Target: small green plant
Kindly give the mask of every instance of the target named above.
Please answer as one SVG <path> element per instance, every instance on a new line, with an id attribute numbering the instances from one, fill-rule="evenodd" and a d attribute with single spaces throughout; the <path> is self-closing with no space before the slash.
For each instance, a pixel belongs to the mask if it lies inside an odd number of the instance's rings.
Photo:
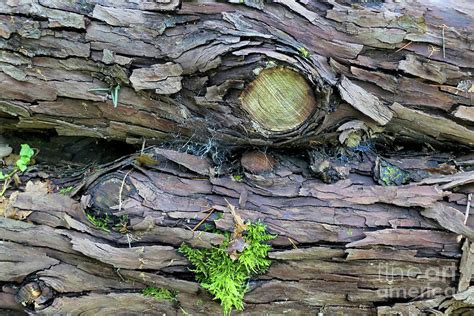
<path id="1" fill-rule="evenodd" d="M 108 213 L 107 215 L 106 213 L 104 218 L 100 218 L 88 213 L 86 213 L 86 216 L 89 221 L 96 227 L 101 230 L 106 232 L 110 232 L 109 226 L 110 220 Z"/>
<path id="2" fill-rule="evenodd" d="M 128 214 L 124 214 L 118 218 L 118 223 L 115 224 L 113 229 L 123 234 L 127 234 L 128 232 L 128 224 L 129 220 L 128 218 Z"/>
<path id="3" fill-rule="evenodd" d="M 10 172 L 5 174 L 0 171 L 0 180 L 3 180 L 4 182 L 2 190 L 0 192 L 0 196 L 4 196 L 3 195 L 7 189 L 12 177 L 14 177 L 18 172 L 22 172 L 26 171 L 27 167 L 31 162 L 33 157 L 35 154 L 34 150 L 27 144 L 21 144 L 21 147 L 19 157 L 16 161 L 14 168 Z"/>
<path id="4" fill-rule="evenodd" d="M 242 175 L 236 174 L 237 175 L 232 175 L 232 178 L 237 182 L 241 182 L 243 178 L 242 179 Z"/>
<path id="5" fill-rule="evenodd" d="M 150 296 L 156 299 L 173 300 L 177 299 L 176 298 L 177 293 L 168 289 L 162 288 L 150 287 L 148 287 L 142 290 L 142 294 L 146 296 Z"/>
<path id="6" fill-rule="evenodd" d="M 114 87 L 106 88 L 97 88 L 89 89 L 88 92 L 100 92 L 104 93 L 105 92 L 108 97 L 110 97 L 114 106 L 114 108 L 116 108 L 118 104 L 118 100 L 119 92 L 121 87 L 120 84 L 118 84 Z"/>
<path id="7" fill-rule="evenodd" d="M 65 195 L 73 191 L 74 189 L 74 187 L 72 186 L 67 186 L 69 187 L 64 187 L 59 190 L 59 193 Z"/>
<path id="8" fill-rule="evenodd" d="M 310 52 L 304 47 L 303 46 L 299 48 L 298 49 L 298 50 L 301 56 L 305 58 L 308 58 L 310 56 Z"/>
<path id="9" fill-rule="evenodd" d="M 261 222 L 251 223 L 246 223 L 246 229 L 245 234 L 241 236 L 245 242 L 245 247 L 238 257 L 233 260 L 229 252 L 236 240 L 232 240 L 230 233 L 225 233 L 226 238 L 220 246 L 209 249 L 194 249 L 183 243 L 179 249 L 180 252 L 184 254 L 194 267 L 191 271 L 195 273 L 196 279 L 204 289 L 207 289 L 216 299 L 220 300 L 224 315 L 229 315 L 233 308 L 240 311 L 244 310 L 243 298 L 248 289 L 247 281 L 252 277 L 264 273 L 270 265 L 271 261 L 268 257 L 268 251 L 272 248 L 266 242 L 276 237 L 267 233 L 265 225 Z"/>

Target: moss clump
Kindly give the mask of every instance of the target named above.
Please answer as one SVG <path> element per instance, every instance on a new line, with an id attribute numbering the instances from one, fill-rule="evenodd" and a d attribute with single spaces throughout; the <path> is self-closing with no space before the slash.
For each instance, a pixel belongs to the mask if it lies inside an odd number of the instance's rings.
<path id="1" fill-rule="evenodd" d="M 176 296 L 176 293 L 170 290 L 164 288 L 148 287 L 142 290 L 142 294 L 146 296 L 150 296 L 156 299 L 173 300 L 175 300 Z"/>
<path id="2" fill-rule="evenodd" d="M 266 242 L 276 237 L 267 233 L 265 225 L 260 222 L 247 224 L 246 232 L 243 236 L 246 245 L 244 249 L 235 260 L 232 260 L 229 251 L 230 245 L 232 241 L 230 234 L 226 234 L 226 240 L 218 247 L 214 247 L 210 249 L 194 249 L 183 243 L 179 249 L 195 267 L 191 270 L 196 274 L 196 279 L 202 287 L 208 290 L 216 299 L 220 300 L 224 315 L 229 315 L 232 309 L 241 311 L 244 309 L 243 298 L 248 289 L 247 281 L 252 277 L 263 273 L 267 270 L 272 261 L 268 258 L 268 252 L 271 248 Z"/>
<path id="3" fill-rule="evenodd" d="M 298 48 L 298 50 L 301 56 L 306 58 L 310 57 L 310 53 L 305 47 L 302 47 Z"/>
<path id="4" fill-rule="evenodd" d="M 104 214 L 106 215 L 102 218 L 89 213 L 86 213 L 86 216 L 89 221 L 97 228 L 105 232 L 110 232 L 109 225 L 111 222 L 111 220 L 108 214 Z"/>

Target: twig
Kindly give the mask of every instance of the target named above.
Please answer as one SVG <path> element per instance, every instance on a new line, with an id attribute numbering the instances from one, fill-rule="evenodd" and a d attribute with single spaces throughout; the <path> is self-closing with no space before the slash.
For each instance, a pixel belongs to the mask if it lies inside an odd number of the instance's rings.
<path id="1" fill-rule="evenodd" d="M 0 197 L 2 197 L 5 193 L 9 186 L 13 178 L 18 171 L 19 170 L 15 169 L 9 174 L 7 176 L 4 180 L 3 186 L 1 191 L 0 192 Z"/>
<path id="2" fill-rule="evenodd" d="M 192 230 L 192 231 L 196 231 L 197 227 L 198 228 L 211 216 L 215 209 L 213 208 L 209 208 L 203 211 L 204 212 L 208 212 L 209 210 L 209 213 L 195 226 Z"/>
<path id="3" fill-rule="evenodd" d="M 410 41 L 410 42 L 400 48 L 393 53 L 397 53 L 406 48 L 412 44 L 412 41 Z"/>
<path id="4" fill-rule="evenodd" d="M 440 49 L 432 45 L 429 45 L 430 53 L 428 57 L 429 59 L 433 54 L 433 53 L 441 51 L 439 50 Z"/>
<path id="5" fill-rule="evenodd" d="M 297 245 L 296 245 L 292 239 L 288 237 L 289 242 L 291 243 L 294 249 L 298 249 Z"/>
<path id="6" fill-rule="evenodd" d="M 120 273 L 120 268 L 116 268 L 118 269 L 115 269 L 116 274 L 120 277 L 123 282 L 125 282 L 126 281 Z"/>
<path id="7" fill-rule="evenodd" d="M 146 140 L 144 137 L 142 144 L 141 150 L 140 153 L 143 154 L 145 149 L 146 144 Z"/>
<path id="8" fill-rule="evenodd" d="M 119 204 L 118 211 L 119 213 L 122 209 L 122 195 L 126 179 L 129 174 L 133 169 L 130 169 L 125 175 L 122 181 L 121 186 L 119 192 Z"/>
<path id="9" fill-rule="evenodd" d="M 472 195 L 472 193 L 469 193 L 467 197 L 467 202 L 465 214 L 464 224 L 465 224 L 466 226 L 467 222 L 469 215 L 470 211 L 470 207 Z"/>

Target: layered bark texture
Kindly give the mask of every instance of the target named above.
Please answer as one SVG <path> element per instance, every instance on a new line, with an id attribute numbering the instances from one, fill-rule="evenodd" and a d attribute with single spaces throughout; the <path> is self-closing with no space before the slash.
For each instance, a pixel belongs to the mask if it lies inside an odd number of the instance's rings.
<path id="1" fill-rule="evenodd" d="M 12 194 L 2 207 L 7 218 L 0 218 L 0 230 L 3 241 L 0 247 L 0 279 L 4 284 L 0 299 L 0 307 L 12 309 L 34 308 L 38 314 L 115 314 L 123 312 L 139 314 L 219 314 L 221 308 L 194 282 L 185 258 L 176 251 L 183 241 L 194 247 L 209 247 L 222 243 L 223 236 L 206 229 L 206 225 L 230 232 L 235 222 L 228 205 L 235 207 L 243 220 L 262 220 L 277 238 L 272 241 L 271 266 L 266 274 L 251 281 L 245 300 L 245 314 L 291 314 L 306 315 L 321 311 L 326 314 L 383 315 L 397 311 L 418 313 L 429 310 L 472 312 L 472 288 L 473 257 L 471 241 L 474 237 L 472 216 L 464 223 L 463 211 L 468 201 L 465 194 L 453 192 L 453 187 L 460 188 L 473 182 L 472 171 L 443 176 L 431 175 L 420 182 L 399 186 L 381 186 L 374 183 L 372 177 L 362 176 L 361 162 L 352 166 L 354 174 L 334 184 L 325 184 L 311 176 L 309 164 L 304 159 L 275 154 L 271 159 L 273 164 L 262 166 L 254 153 L 241 161 L 245 169 L 240 179 L 234 175 L 215 177 L 213 165 L 206 159 L 177 151 L 155 148 L 146 152 L 160 163 L 146 168 L 138 165 L 140 155 L 134 155 L 104 166 L 83 180 L 84 191 L 80 203 L 61 193 L 51 193 L 46 184 L 29 183 L 23 192 Z M 141 294 L 142 289 L 149 286 L 168 289 L 177 292 L 176 301 L 157 300 Z M 128 218 L 120 225 L 106 226 L 107 232 L 95 226 L 85 216 L 85 210 L 98 217 L 105 214 L 117 220 Z M 418 160 L 417 170 L 450 158 L 429 156 Z M 409 157 L 396 157 L 399 163 L 413 164 Z M 248 171 L 255 165 L 266 167 L 265 171 Z"/>
<path id="2" fill-rule="evenodd" d="M 327 141 L 327 134 L 342 121 L 355 117 L 384 126 L 385 134 L 432 143 L 446 141 L 467 145 L 473 145 L 473 88 L 470 79 L 474 70 L 473 31 L 473 7 L 470 1 L 451 1 L 441 4 L 437 1 L 415 1 L 408 3 L 370 3 L 365 7 L 340 1 L 241 1 L 237 3 L 201 3 L 170 1 L 125 1 L 93 0 L 85 1 L 27 0 L 23 1 L 3 1 L 0 5 L 0 76 L 2 87 L 0 104 L 2 128 L 53 129 L 62 135 L 79 135 L 137 142 L 181 138 L 203 141 L 212 138 L 226 145 L 280 145 Z M 93 89 L 109 89 L 101 94 Z"/>
<path id="3" fill-rule="evenodd" d="M 346 1 L 233 1 L 212 3 L 140 0 L 0 0 L 0 131 L 51 130 L 60 135 L 102 138 L 137 144 L 161 144 L 110 163 L 74 171 L 64 168 L 61 178 L 40 165 L 21 176 L 24 184 L 29 177 L 49 181 L 29 184 L 0 201 L 0 309 L 41 314 L 103 315 L 128 314 L 204 315 L 221 313 L 220 306 L 194 280 L 187 261 L 177 250 L 182 242 L 205 249 L 222 243 L 224 237 L 214 230 L 232 231 L 231 205 L 244 220 L 261 220 L 277 238 L 272 240 L 271 267 L 267 273 L 250 281 L 243 314 L 336 315 L 415 315 L 422 312 L 473 313 L 474 218 L 469 216 L 474 177 L 474 158 L 467 153 L 474 143 L 473 88 L 471 80 L 474 69 L 474 8 L 471 1 L 430 1 L 350 3 Z M 175 300 L 156 299 L 141 294 L 149 286 L 175 291 Z M 112 223 L 102 227 L 93 221 L 108 216 Z M 57 190 L 71 185 L 75 188 L 61 194 Z M 383 144 L 395 144 L 393 150 L 383 149 Z"/>

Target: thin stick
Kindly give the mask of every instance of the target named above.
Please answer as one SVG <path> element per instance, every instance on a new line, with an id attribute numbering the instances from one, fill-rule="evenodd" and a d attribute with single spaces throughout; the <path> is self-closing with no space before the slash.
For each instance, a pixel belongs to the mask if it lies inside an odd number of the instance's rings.
<path id="1" fill-rule="evenodd" d="M 87 90 L 89 92 L 109 92 L 110 90 L 110 88 L 92 88 Z"/>
<path id="2" fill-rule="evenodd" d="M 289 242 L 291 243 L 294 249 L 298 249 L 297 245 L 296 245 L 292 239 L 288 237 Z"/>
<path id="3" fill-rule="evenodd" d="M 410 42 L 400 48 L 393 53 L 397 53 L 406 48 L 412 44 L 412 41 L 410 41 Z"/>
<path id="4" fill-rule="evenodd" d="M 204 212 L 210 211 L 193 229 L 192 230 L 192 231 L 196 231 L 197 227 L 198 228 L 211 216 L 215 209 L 214 208 L 210 208 L 203 211 Z"/>
<path id="5" fill-rule="evenodd" d="M 122 208 L 122 195 L 126 179 L 129 174 L 133 169 L 130 169 L 125 175 L 122 181 L 121 186 L 119 192 L 119 207 L 118 212 L 120 212 Z"/>
<path id="6" fill-rule="evenodd" d="M 146 140 L 144 137 L 142 144 L 141 150 L 140 152 L 142 155 L 145 149 L 146 144 Z"/>
<path id="7" fill-rule="evenodd" d="M 465 214 L 464 224 L 465 224 L 466 226 L 467 222 L 469 215 L 470 211 L 470 207 L 472 195 L 472 193 L 469 193 L 467 197 L 467 202 Z"/>

